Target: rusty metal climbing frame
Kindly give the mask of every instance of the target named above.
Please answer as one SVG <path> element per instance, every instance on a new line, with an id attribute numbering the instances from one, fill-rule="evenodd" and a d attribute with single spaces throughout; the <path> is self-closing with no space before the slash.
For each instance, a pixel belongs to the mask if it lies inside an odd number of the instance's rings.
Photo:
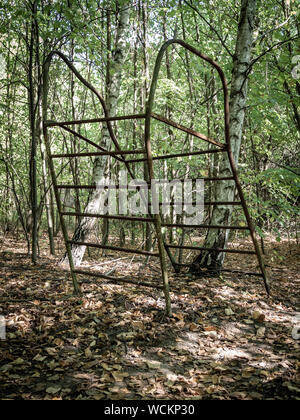
<path id="1" fill-rule="evenodd" d="M 80 81 L 98 97 L 104 112 L 104 118 L 60 122 L 48 121 L 46 111 L 44 117 L 44 135 L 50 170 L 67 253 L 75 292 L 80 290 L 77 279 L 77 275 L 100 277 L 115 282 L 133 283 L 145 286 L 163 289 L 165 297 L 167 315 L 171 315 L 170 287 L 168 278 L 166 257 L 168 256 L 176 272 L 188 264 L 178 264 L 172 256 L 170 249 L 209 250 L 208 248 L 201 247 L 167 244 L 163 240 L 162 227 L 170 228 L 174 227 L 189 228 L 187 227 L 214 229 L 249 230 L 255 250 L 251 251 L 236 249 L 218 249 L 214 251 L 229 253 L 252 254 L 256 255 L 260 272 L 244 272 L 244 274 L 262 277 L 267 293 L 269 294 L 268 278 L 259 246 L 255 234 L 254 227 L 247 206 L 237 172 L 230 143 L 229 126 L 230 113 L 227 84 L 223 71 L 217 63 L 194 48 L 181 40 L 174 39 L 166 42 L 162 47 L 157 57 L 148 100 L 144 114 L 120 116 L 109 116 L 104 100 L 98 91 L 80 75 L 67 58 L 61 52 L 55 51 L 50 54 L 46 62 L 44 70 L 44 80 L 45 92 L 48 88 L 48 73 L 51 60 L 54 55 L 58 55 L 67 65 Z M 234 181 L 240 201 L 226 202 L 205 202 L 204 205 L 208 206 L 217 205 L 242 206 L 248 226 L 215 225 L 207 224 L 195 225 L 162 223 L 160 214 L 151 214 L 151 217 L 140 217 L 87 213 L 63 212 L 60 194 L 60 189 L 96 189 L 95 185 L 58 185 L 53 160 L 57 158 L 88 156 L 111 156 L 126 166 L 129 174 L 133 177 L 130 165 L 139 162 L 146 163 L 149 177 L 148 182 L 154 179 L 154 161 L 168 159 L 176 157 L 192 156 L 213 153 L 226 153 L 230 164 L 232 175 L 228 177 L 216 177 L 204 178 L 204 182 Z M 166 50 L 171 44 L 178 44 L 208 63 L 217 70 L 222 83 L 224 98 L 225 143 L 219 142 L 189 128 L 183 126 L 154 113 L 153 110 L 156 88 L 163 57 Z M 65 221 L 65 216 L 92 217 L 150 223 L 155 225 L 158 252 L 154 252 L 83 242 L 77 242 L 69 239 Z M 71 248 L 74 244 L 143 255 L 159 258 L 162 276 L 162 285 L 157 285 L 125 278 L 116 278 L 108 275 L 77 269 L 73 262 Z M 151 122 L 152 118 L 200 139 L 214 146 L 214 149 L 157 156 L 152 157 L 151 138 Z M 117 140 L 111 123 L 115 121 L 134 120 L 145 120 L 144 149 L 122 151 Z M 95 147 L 99 151 L 90 153 L 52 154 L 47 131 L 52 127 L 59 127 Z M 88 123 L 105 123 L 116 150 L 112 151 L 106 150 L 69 127 Z M 126 160 L 126 155 L 144 155 L 140 158 Z M 43 109 L 47 109 L 47 93 L 45 93 Z M 223 272 L 232 272 L 223 268 Z M 120 184 L 117 188 L 123 188 Z"/>

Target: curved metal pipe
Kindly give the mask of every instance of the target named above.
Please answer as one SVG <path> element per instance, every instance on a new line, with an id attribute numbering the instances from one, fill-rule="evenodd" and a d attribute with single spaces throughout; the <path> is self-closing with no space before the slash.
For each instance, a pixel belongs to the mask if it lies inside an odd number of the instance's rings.
<path id="1" fill-rule="evenodd" d="M 229 150 L 231 149 L 230 144 L 230 127 L 229 123 L 230 119 L 229 104 L 229 98 L 227 84 L 225 76 L 223 71 L 219 65 L 214 60 L 203 54 L 192 46 L 181 40 L 177 39 L 171 39 L 164 43 L 160 50 L 156 60 L 153 76 L 150 88 L 149 97 L 146 107 L 145 133 L 145 137 L 146 145 L 150 140 L 150 128 L 151 116 L 153 109 L 155 94 L 157 86 L 158 77 L 162 62 L 163 57 L 165 52 L 170 45 L 174 44 L 178 44 L 182 46 L 199 57 L 213 66 L 217 71 L 221 79 L 224 96 L 224 105 L 225 139 L 226 144 Z"/>
<path id="2" fill-rule="evenodd" d="M 102 106 L 105 118 L 109 118 L 109 113 L 105 102 L 102 96 L 98 90 L 82 76 L 69 60 L 66 55 L 59 51 L 53 50 L 48 56 L 44 64 L 43 73 L 43 84 L 44 88 L 48 86 L 48 81 L 49 69 L 52 59 L 55 55 L 59 56 L 66 64 L 82 84 L 83 84 L 96 95 Z M 107 128 L 112 141 L 115 146 L 117 151 L 121 151 L 120 146 L 116 138 L 111 122 L 107 120 Z M 120 157 L 119 160 L 123 162 L 132 178 L 135 178 L 129 166 L 124 158 Z M 46 111 L 47 107 L 47 93 L 48 89 L 46 88 L 44 92 L 43 99 L 44 102 L 43 107 Z"/>
<path id="3" fill-rule="evenodd" d="M 190 45 L 183 41 L 178 39 L 171 39 L 164 43 L 160 50 L 156 60 L 154 71 L 149 94 L 149 98 L 146 106 L 145 129 L 145 142 L 148 159 L 148 166 L 150 179 L 154 179 L 154 174 L 151 145 L 151 120 L 155 95 L 159 73 L 161 67 L 164 54 L 169 46 L 173 44 L 178 44 L 196 55 L 207 62 L 217 70 L 222 83 L 224 98 L 224 116 L 226 149 L 234 178 L 238 192 L 251 235 L 252 240 L 255 250 L 260 268 L 262 272 L 265 286 L 267 293 L 270 293 L 268 281 L 268 277 L 266 272 L 264 263 L 256 237 L 254 228 L 238 176 L 234 158 L 233 156 L 230 139 L 230 113 L 228 87 L 224 73 L 219 64 Z M 159 219 L 158 226 L 161 223 Z"/>

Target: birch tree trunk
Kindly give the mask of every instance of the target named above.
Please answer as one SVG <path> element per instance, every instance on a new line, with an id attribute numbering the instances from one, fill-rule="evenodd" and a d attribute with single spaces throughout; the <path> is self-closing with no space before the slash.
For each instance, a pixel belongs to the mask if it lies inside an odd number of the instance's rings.
<path id="1" fill-rule="evenodd" d="M 248 77 L 247 72 L 251 59 L 251 51 L 253 40 L 254 21 L 256 13 L 256 0 L 242 0 L 240 18 L 236 43 L 235 53 L 233 57 L 233 67 L 230 100 L 230 138 L 232 150 L 236 165 L 238 164 L 245 114 L 245 108 L 247 99 L 248 83 Z M 218 273 L 224 264 L 225 253 L 221 253 L 215 250 L 217 248 L 226 248 L 228 242 L 229 230 L 219 229 L 209 229 L 203 247 L 212 248 L 212 251 L 204 251 L 195 259 L 191 268 L 191 272 L 200 273 L 202 268 L 206 268 L 214 272 Z M 232 217 L 232 206 L 216 206 L 213 210 L 212 217 L 210 223 L 213 225 L 229 225 Z M 216 189 L 216 197 L 217 201 L 234 201 L 235 189 L 235 185 L 234 181 L 222 181 L 217 184 Z M 224 160 L 221 162 L 219 176 L 224 177 L 232 176 L 232 173 L 227 155 L 224 154 Z"/>
<path id="2" fill-rule="evenodd" d="M 110 76 L 107 99 L 107 107 L 110 116 L 115 116 L 117 111 L 117 104 L 119 96 L 125 56 L 125 49 L 129 19 L 130 10 L 129 6 L 130 2 L 123 3 L 117 26 L 114 48 L 110 65 Z M 73 236 L 73 241 L 85 242 L 92 232 L 97 219 L 93 218 L 84 217 L 77 227 Z M 102 181 L 105 174 L 105 170 L 108 159 L 105 157 L 99 157 L 95 159 L 93 169 L 93 182 L 96 186 Z M 97 190 L 91 193 L 87 205 L 85 209 L 85 213 L 90 213 L 94 214 L 99 212 L 102 195 L 102 191 Z M 84 256 L 86 250 L 86 246 L 72 245 L 72 255 L 75 266 L 79 266 Z M 104 125 L 102 131 L 102 142 L 101 146 L 109 151 L 111 144 L 111 139 L 106 125 Z M 68 260 L 66 255 L 63 260 L 65 264 Z"/>

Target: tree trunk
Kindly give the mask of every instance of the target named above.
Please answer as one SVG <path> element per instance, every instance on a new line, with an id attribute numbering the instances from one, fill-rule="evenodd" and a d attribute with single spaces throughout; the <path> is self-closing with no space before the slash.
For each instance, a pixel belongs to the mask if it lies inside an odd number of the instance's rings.
<path id="1" fill-rule="evenodd" d="M 116 115 L 117 107 L 117 103 L 119 95 L 125 55 L 125 48 L 130 9 L 129 8 L 129 2 L 123 3 L 119 18 L 114 48 L 110 65 L 110 71 L 111 75 L 107 99 L 107 106 L 110 117 Z M 73 241 L 85 242 L 90 235 L 95 225 L 97 218 L 92 218 L 84 217 L 77 227 L 73 236 Z M 93 183 L 97 185 L 102 181 L 105 173 L 105 169 L 107 162 L 107 158 L 99 158 L 95 158 L 93 170 Z M 102 196 L 103 192 L 97 190 L 91 193 L 87 205 L 85 209 L 85 213 L 99 213 Z M 75 266 L 79 266 L 84 256 L 86 250 L 85 246 L 72 245 L 72 255 Z M 110 149 L 111 139 L 106 126 L 104 124 L 102 132 L 102 147 L 108 150 Z M 66 263 L 69 257 L 65 256 L 63 262 Z"/>
<path id="2" fill-rule="evenodd" d="M 31 30 L 29 48 L 28 78 L 29 89 L 28 90 L 29 115 L 31 140 L 30 149 L 30 183 L 31 189 L 30 193 L 31 201 L 31 211 L 33 219 L 32 234 L 32 262 L 36 265 L 38 250 L 38 219 L 37 212 L 38 206 L 37 199 L 38 201 L 37 192 L 37 168 L 36 164 L 37 154 L 37 144 L 36 121 L 35 95 L 34 76 L 35 70 L 34 51 L 34 47 L 36 39 L 36 24 L 37 2 L 35 1 L 32 5 L 32 13 L 33 15 L 31 25 Z"/>
<path id="3" fill-rule="evenodd" d="M 112 47 L 111 38 L 111 21 L 110 14 L 108 14 L 106 24 L 106 47 L 107 51 L 106 58 L 106 72 L 105 95 L 105 100 L 109 105 L 109 97 L 111 82 L 111 73 L 110 69 L 111 65 L 111 51 Z M 110 227 L 108 219 L 104 219 L 102 227 L 102 240 L 101 244 L 106 245 L 108 241 L 109 237 L 109 227 Z M 108 177 L 109 172 L 111 165 L 111 156 L 107 156 L 105 177 Z M 106 256 L 106 251 L 104 248 L 102 251 L 102 256 Z"/>
<path id="4" fill-rule="evenodd" d="M 50 249 L 51 255 L 55 255 L 54 235 L 53 234 L 54 228 L 53 230 L 54 223 L 52 215 L 51 207 L 50 188 L 49 186 L 50 182 L 48 179 L 47 162 L 46 150 L 44 142 L 41 139 L 40 144 L 42 163 L 42 174 L 44 193 L 45 206 L 47 218 L 47 226 Z M 40 114 L 39 123 L 39 133 L 42 133 L 42 120 L 41 115 L 42 117 L 41 102 L 39 105 L 40 109 L 39 114 Z"/>
<path id="5" fill-rule="evenodd" d="M 141 21 L 140 36 L 143 48 L 143 76 L 144 80 L 143 87 L 140 93 L 141 107 L 144 111 L 146 99 L 148 97 L 150 76 L 149 71 L 149 58 L 148 49 L 149 45 L 148 34 L 148 0 L 142 0 L 138 2 L 139 17 L 139 21 Z M 146 223 L 144 227 L 146 231 L 145 246 L 145 250 L 150 251 L 152 250 L 152 231 L 150 223 Z M 144 162 L 144 168 L 143 166 L 144 173 L 144 177 L 145 181 L 149 182 L 149 178 L 148 167 L 147 162 Z M 141 146 L 144 147 L 144 145 Z"/>
<path id="6" fill-rule="evenodd" d="M 233 58 L 233 63 L 232 84 L 230 98 L 230 138 L 232 150 L 236 165 L 238 164 L 245 113 L 245 108 L 247 99 L 248 81 L 247 70 L 249 66 L 251 58 L 251 50 L 253 39 L 254 22 L 256 10 L 256 0 L 242 0 L 241 11 L 236 44 L 236 49 Z M 191 268 L 191 272 L 200 273 L 202 268 L 206 268 L 214 272 L 219 272 L 224 263 L 225 253 L 221 253 L 215 250 L 217 248 L 226 248 L 228 242 L 229 230 L 219 229 L 209 229 L 203 247 L 212 248 L 212 251 L 204 251 L 195 259 Z M 232 216 L 232 206 L 216 206 L 213 210 L 212 217 L 210 223 L 213 225 L 226 225 L 230 224 Z M 222 181 L 217 184 L 216 189 L 216 196 L 218 201 L 234 201 L 235 191 L 235 185 L 234 181 Z M 230 164 L 226 154 L 220 165 L 220 177 L 232 176 Z"/>

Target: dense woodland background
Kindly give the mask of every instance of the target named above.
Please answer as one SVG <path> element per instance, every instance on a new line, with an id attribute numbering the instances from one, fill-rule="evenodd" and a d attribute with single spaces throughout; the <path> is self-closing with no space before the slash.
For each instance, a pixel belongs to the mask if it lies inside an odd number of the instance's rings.
<path id="1" fill-rule="evenodd" d="M 87 399 L 106 400 L 129 399 L 242 399 L 299 399 L 299 292 L 300 86 L 299 1 L 291 0 L 0 0 L 0 360 L 0 399 Z M 155 61 L 160 46 L 171 37 L 183 40 L 221 64 L 227 78 L 232 108 L 232 139 L 239 175 L 264 255 L 270 282 L 271 297 L 265 292 L 261 278 L 227 270 L 259 271 L 254 255 L 230 254 L 225 259 L 225 271 L 219 276 L 196 276 L 184 269 L 178 274 L 168 266 L 173 316 L 166 316 L 159 261 L 153 258 L 89 248 L 82 266 L 109 275 L 125 276 L 129 282 L 102 280 L 80 275 L 81 295 L 74 295 L 68 267 L 62 264 L 65 250 L 43 137 L 43 120 L 67 121 L 102 117 L 103 111 L 97 99 L 70 70 L 71 65 L 105 98 L 110 116 L 144 113 Z M 177 45 L 170 47 L 164 57 L 155 99 L 154 112 L 224 143 L 223 95 L 219 78 L 210 66 Z M 70 238 L 85 238 L 86 228 L 93 241 L 103 245 L 125 246 L 148 253 L 157 249 L 154 233 L 149 224 L 97 219 L 93 226 L 79 216 L 65 218 Z M 162 179 L 217 177 L 229 172 L 222 153 L 156 161 L 155 178 Z M 92 185 L 101 176 L 117 177 L 122 167 L 117 160 L 88 158 L 54 159 L 60 185 Z M 69 132 L 56 127 L 48 130 L 52 153 L 60 154 L 96 151 L 94 147 L 71 134 L 73 129 L 102 147 L 113 150 L 106 127 L 98 123 L 69 126 Z M 170 228 L 163 231 L 165 242 L 200 246 L 204 243 L 238 248 L 241 252 L 254 248 L 245 231 L 211 230 Z M 212 146 L 154 120 L 151 139 L 154 155 L 206 150 Z M 144 148 L 144 124 L 140 119 L 112 124 L 122 150 Z M 63 188 L 60 192 L 64 211 L 82 213 L 95 199 L 88 190 Z M 245 227 L 245 217 L 240 207 L 231 207 L 229 213 L 222 206 L 206 208 L 204 223 L 215 221 Z M 207 183 L 204 200 L 213 201 L 238 199 L 231 184 Z M 45 72 L 48 57 L 55 49 L 65 56 L 70 67 L 57 54 L 53 56 L 49 76 L 48 105 L 45 109 Z M 179 263 L 193 262 L 200 251 L 181 250 L 174 253 Z M 144 164 L 134 163 L 132 169 L 136 178 L 148 178 Z M 171 213 L 162 217 L 166 224 L 182 223 L 182 216 Z M 74 258 L 80 263 L 86 250 L 80 249 Z M 209 253 L 203 253 L 204 265 L 209 263 Z M 217 269 L 223 263 L 224 251 L 218 261 Z"/>
<path id="2" fill-rule="evenodd" d="M 230 84 L 240 11 L 240 2 L 220 1 L 189 2 L 185 1 L 121 1 L 117 2 L 68 0 L 62 2 L 30 1 L 1 1 L 0 67 L 1 71 L 0 102 L 1 121 L 0 134 L 0 187 L 1 191 L 0 222 L 2 232 L 22 232 L 30 248 L 33 225 L 33 213 L 37 215 L 39 235 L 48 228 L 49 235 L 57 235 L 60 229 L 55 207 L 41 130 L 41 96 L 43 64 L 51 50 L 59 50 L 67 56 L 82 75 L 106 97 L 115 70 L 121 82 L 115 114 L 143 113 L 155 58 L 162 43 L 169 38 L 183 39 L 217 61 L 222 67 Z M 259 2 L 255 23 L 251 65 L 247 70 L 250 79 L 239 165 L 239 172 L 259 234 L 263 237 L 266 232 L 275 234 L 278 239 L 283 235 L 297 236 L 299 184 L 299 96 L 300 86 L 297 77 L 297 59 L 292 59 L 299 54 L 299 10 L 296 2 L 287 0 L 273 1 Z M 223 140 L 222 94 L 216 73 L 198 59 L 177 46 L 167 53 L 156 97 L 156 112 L 217 139 Z M 59 121 L 98 117 L 104 115 L 98 103 L 61 60 L 55 58 L 51 68 L 48 118 Z M 162 163 L 157 174 L 159 178 L 196 177 L 218 173 L 219 156 L 215 155 L 208 162 L 200 157 L 179 159 Z M 199 145 L 190 138 L 156 124 L 152 141 L 155 152 L 195 150 Z M 91 160 L 73 160 L 69 166 L 67 161 L 58 163 L 62 183 L 88 183 L 92 178 L 93 166 Z M 118 140 L 124 149 L 141 148 L 143 139 L 143 128 L 139 122 L 127 122 L 116 125 Z M 115 47 L 120 11 L 129 9 L 129 20 L 125 22 L 126 41 L 122 47 L 125 62 L 121 71 L 114 69 Z M 77 151 L 81 148 L 75 137 L 57 130 L 51 132 L 52 149 L 58 153 Z M 81 211 L 87 197 L 83 193 L 66 191 L 63 196 L 66 207 Z M 80 126 L 83 135 L 101 144 L 101 128 L 96 124 Z M 126 225 L 120 236 L 143 228 Z M 118 222 L 113 222 L 111 230 L 119 232 Z M 141 165 L 137 165 L 136 177 L 142 176 Z M 119 166 L 112 162 L 112 172 L 118 173 Z M 74 229 L 75 220 L 69 220 L 70 230 Z M 209 191 L 212 198 L 215 191 Z"/>

